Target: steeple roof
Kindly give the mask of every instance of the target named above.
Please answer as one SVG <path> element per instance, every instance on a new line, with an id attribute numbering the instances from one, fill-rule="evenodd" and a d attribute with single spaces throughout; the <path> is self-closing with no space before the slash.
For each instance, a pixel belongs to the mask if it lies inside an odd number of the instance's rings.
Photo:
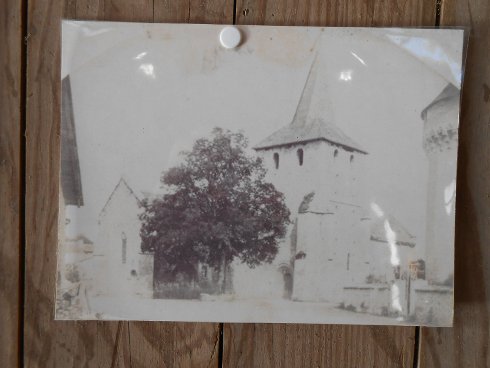
<path id="1" fill-rule="evenodd" d="M 266 138 L 254 147 L 255 150 L 259 150 L 310 142 L 317 141 L 325 141 L 343 148 L 348 151 L 356 151 L 364 154 L 368 153 L 331 122 L 324 118 L 311 116 L 311 104 L 317 78 L 318 60 L 318 55 L 316 55 L 313 61 L 306 81 L 294 116 L 292 122 L 288 125 L 278 130 Z"/>
<path id="2" fill-rule="evenodd" d="M 289 125 L 280 129 L 269 136 L 254 147 L 255 150 L 267 149 L 276 147 L 287 146 L 316 141 L 325 141 L 343 148 L 348 151 L 355 151 L 360 153 L 367 154 L 367 152 L 338 128 L 322 119 L 317 118 L 308 120 L 308 122 L 302 126 L 296 126 L 292 123 Z"/>

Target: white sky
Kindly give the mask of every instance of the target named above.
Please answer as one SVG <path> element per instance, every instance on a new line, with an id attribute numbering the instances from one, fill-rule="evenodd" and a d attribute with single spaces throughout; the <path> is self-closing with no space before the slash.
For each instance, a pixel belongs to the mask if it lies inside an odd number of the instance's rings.
<path id="1" fill-rule="evenodd" d="M 136 191 L 159 192 L 161 173 L 178 162 L 178 152 L 190 148 L 196 138 L 208 135 L 213 127 L 217 126 L 236 131 L 242 129 L 252 145 L 291 122 L 314 55 L 317 51 L 321 62 L 312 109 L 314 113 L 326 115 L 341 129 L 368 151 L 366 186 L 369 199 L 394 216 L 417 238 L 417 249 L 423 254 L 424 243 L 427 164 L 422 147 L 423 124 L 419 113 L 449 82 L 459 83 L 462 32 L 454 30 L 421 30 L 275 27 L 241 26 L 246 41 L 237 50 L 226 50 L 220 47 L 217 37 L 222 26 L 71 22 L 63 22 L 63 75 L 71 75 L 75 120 L 85 206 L 79 209 L 72 207 L 67 211 L 72 223 L 66 228 L 70 237 L 80 232 L 95 240 L 98 213 L 122 175 Z"/>

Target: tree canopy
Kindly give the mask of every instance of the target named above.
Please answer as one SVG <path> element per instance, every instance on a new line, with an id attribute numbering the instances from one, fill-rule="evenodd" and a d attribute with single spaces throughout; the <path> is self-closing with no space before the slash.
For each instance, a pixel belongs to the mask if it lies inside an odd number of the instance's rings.
<path id="1" fill-rule="evenodd" d="M 162 257 L 168 265 L 182 269 L 202 262 L 219 269 L 237 258 L 252 268 L 264 262 L 271 263 L 277 253 L 279 241 L 286 233 L 290 213 L 284 202 L 284 196 L 265 180 L 266 171 L 260 158 L 247 154 L 248 141 L 242 133 L 235 133 L 215 127 L 210 138 L 201 138 L 195 142 L 191 151 L 183 152 L 183 163 L 163 173 L 161 180 L 168 192 L 162 197 L 149 202 L 144 202 L 145 210 L 141 216 L 142 223 L 141 234 L 143 251 L 154 251 L 156 257 Z"/>

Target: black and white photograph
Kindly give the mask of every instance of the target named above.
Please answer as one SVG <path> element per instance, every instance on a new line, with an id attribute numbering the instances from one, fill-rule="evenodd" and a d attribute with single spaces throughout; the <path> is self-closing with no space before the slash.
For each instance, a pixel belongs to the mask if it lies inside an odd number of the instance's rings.
<path id="1" fill-rule="evenodd" d="M 132 320 L 451 326 L 453 321 L 454 233 L 459 116 L 464 31 L 455 29 L 346 28 L 239 26 L 237 44 L 229 48 L 223 46 L 218 25 L 156 24 L 74 21 L 62 21 L 61 159 L 59 184 L 58 253 L 56 320 Z"/>

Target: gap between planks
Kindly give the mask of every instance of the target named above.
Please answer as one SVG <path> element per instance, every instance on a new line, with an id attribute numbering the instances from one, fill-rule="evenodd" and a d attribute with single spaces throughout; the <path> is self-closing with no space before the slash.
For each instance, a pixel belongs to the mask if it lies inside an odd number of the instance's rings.
<path id="1" fill-rule="evenodd" d="M 27 7 L 27 0 L 22 0 L 22 38 L 21 71 L 22 75 L 21 86 L 21 100 L 22 104 L 21 115 L 21 134 L 20 138 L 21 168 L 22 166 L 21 175 L 20 192 L 21 196 L 20 201 L 20 261 L 19 288 L 20 292 L 19 299 L 20 316 L 19 321 L 19 358 L 20 366 L 23 366 L 24 356 L 24 320 L 23 316 L 25 303 L 25 236 L 25 217 L 26 205 L 25 201 L 26 183 L 26 141 L 24 135 L 27 123 L 26 114 L 27 95 L 26 97 L 27 47 L 29 36 L 27 28 Z M 224 336 L 224 324 L 220 323 L 219 328 L 218 363 L 219 368 L 223 366 Z M 420 327 L 416 327 L 413 352 L 414 356 L 414 367 L 417 367 L 419 359 Z M 436 11 L 435 26 L 438 27 L 439 23 L 442 0 L 435 0 Z M 236 24 L 237 18 L 237 0 L 233 0 L 233 24 Z M 153 1 L 153 21 L 154 19 L 154 3 Z"/>

